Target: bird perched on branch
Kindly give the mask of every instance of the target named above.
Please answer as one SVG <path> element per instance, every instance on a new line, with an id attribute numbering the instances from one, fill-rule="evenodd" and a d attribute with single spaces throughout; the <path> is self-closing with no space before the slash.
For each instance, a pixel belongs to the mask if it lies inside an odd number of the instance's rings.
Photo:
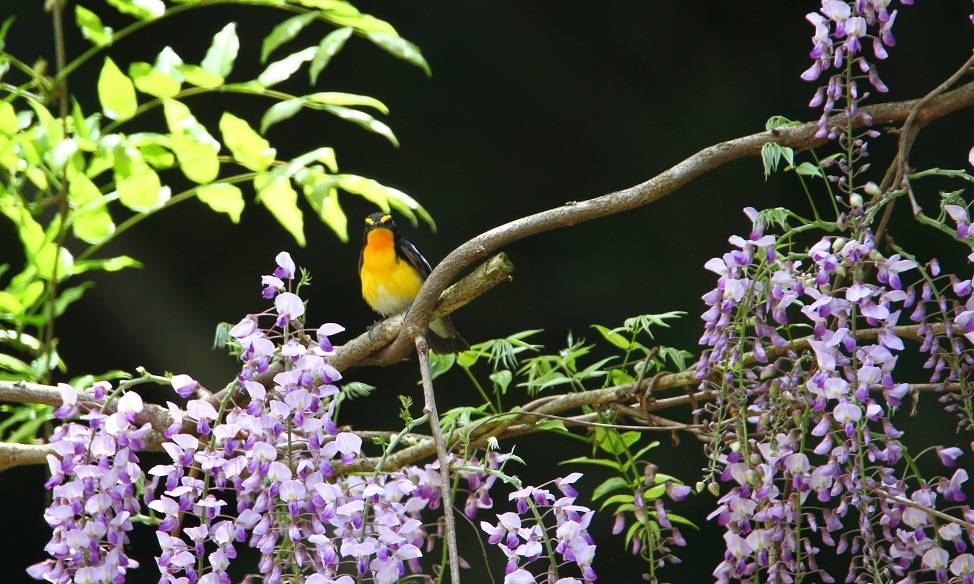
<path id="1" fill-rule="evenodd" d="M 370 306 L 384 317 L 400 313 L 410 307 L 424 282 L 432 270 L 428 262 L 413 245 L 402 237 L 390 214 L 378 212 L 365 217 L 364 242 L 359 261 L 359 270 L 363 297 Z M 430 348 L 437 354 L 450 354 L 469 349 L 469 344 L 457 333 L 448 315 L 430 322 L 427 340 Z"/>

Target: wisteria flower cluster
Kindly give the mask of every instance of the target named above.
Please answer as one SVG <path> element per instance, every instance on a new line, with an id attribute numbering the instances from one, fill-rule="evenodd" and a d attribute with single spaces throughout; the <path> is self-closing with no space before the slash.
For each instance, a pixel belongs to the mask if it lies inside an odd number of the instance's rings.
<path id="1" fill-rule="evenodd" d="M 52 491 L 52 502 L 44 517 L 54 532 L 45 550 L 52 558 L 30 567 L 27 572 L 34 578 L 60 584 L 123 581 L 126 574 L 140 565 L 125 554 L 124 546 L 129 540 L 128 533 L 133 529 L 132 518 L 141 512 L 135 488 L 143 476 L 136 452 L 145 448 L 145 439 L 151 430 L 149 423 L 136 424 L 136 416 L 143 410 L 143 402 L 137 393 L 130 391 L 119 398 L 116 412 L 107 415 L 98 409 L 82 413 L 78 392 L 68 384 L 60 384 L 63 404 L 54 414 L 61 419 L 80 417 L 87 423 L 67 422 L 58 427 L 49 440 L 56 455 L 47 455 L 51 476 L 45 486 Z M 105 399 L 108 383 L 97 383 L 90 390 L 95 400 Z"/>
<path id="2" fill-rule="evenodd" d="M 943 501 L 950 506 L 964 500 L 962 485 L 969 478 L 964 468 L 955 469 L 950 477 L 922 478 L 891 417 L 911 388 L 894 371 L 905 342 L 896 328 L 904 309 L 914 307 L 912 319 L 922 323 L 907 332 L 924 341 L 923 351 L 937 346 L 934 331 L 951 330 L 925 321 L 932 286 L 925 282 L 920 292 L 903 284 L 901 275 L 919 269 L 918 263 L 895 254 L 885 258 L 877 248 L 870 228 L 849 228 L 854 237 L 825 236 L 802 254 L 790 252 L 790 244 L 764 231 L 767 221 L 749 208 L 755 227 L 749 238 L 730 238 L 736 249 L 706 265 L 719 276 L 717 287 L 703 298 L 710 308 L 703 316 L 706 327 L 701 343 L 709 347 L 697 367 L 702 389 L 717 390 L 717 403 L 706 407 L 714 437 L 710 449 L 715 473 L 729 488 L 710 517 L 725 527 L 726 556 L 715 572 L 718 582 L 766 580 L 788 582 L 807 574 L 830 583 L 834 578 L 818 564 L 822 544 L 852 557 L 847 582 L 912 581 L 925 571 L 944 582 L 948 572 L 967 581 L 974 577 L 974 557 L 966 551 L 974 538 L 969 526 L 974 514 L 967 505 L 955 510 L 953 524 L 936 511 Z M 953 467 L 960 448 L 938 448 L 944 466 Z M 967 296 L 972 282 L 968 278 L 958 285 Z M 913 472 L 898 472 L 905 463 Z"/>
<path id="3" fill-rule="evenodd" d="M 563 495 L 558 498 L 544 487 L 525 487 L 510 494 L 510 500 L 516 502 L 516 511 L 497 514 L 497 524 L 481 521 L 481 528 L 489 537 L 488 542 L 498 547 L 508 559 L 505 571 L 505 584 L 535 584 L 538 577 L 524 566 L 543 558 L 548 560 L 546 581 L 558 584 L 589 584 L 598 578 L 592 567 L 597 545 L 587 531 L 595 511 L 576 503 L 577 492 L 571 485 L 582 476 L 579 472 L 552 481 Z M 582 577 L 562 576 L 558 571 L 568 564 L 575 564 Z M 553 526 L 547 524 L 545 520 L 554 522 Z"/>
<path id="4" fill-rule="evenodd" d="M 826 85 L 819 87 L 809 106 L 815 108 L 822 107 L 823 112 L 819 122 L 818 136 L 837 136 L 839 129 L 828 127 L 828 117 L 841 112 L 852 118 L 858 114 L 858 102 L 868 96 L 868 92 L 858 84 L 863 76 L 875 90 L 884 93 L 889 90 L 878 75 L 876 66 L 866 58 L 864 44 L 871 45 L 872 54 L 878 61 L 888 58 L 887 48 L 895 44 L 892 30 L 898 11 L 888 9 L 893 0 L 822 0 L 820 10 L 808 14 L 806 18 L 814 26 L 813 47 L 810 56 L 814 63 L 801 75 L 805 81 L 817 81 L 823 73 L 833 70 Z M 912 5 L 914 0 L 899 0 L 902 5 Z M 858 70 L 858 75 L 852 74 L 853 69 Z"/>
<path id="5" fill-rule="evenodd" d="M 229 570 L 242 544 L 261 552 L 257 570 L 265 583 L 346 584 L 365 581 L 388 584 L 414 573 L 427 577 L 420 560 L 442 536 L 440 528 L 423 520 L 423 512 L 441 507 L 439 461 L 390 473 L 348 474 L 340 469 L 362 457 L 363 441 L 358 434 L 340 429 L 336 422 L 340 373 L 327 362 L 334 349 L 329 337 L 344 330 L 337 324 L 326 324 L 311 332 L 302 325 L 305 311 L 293 262 L 287 253 L 280 253 L 274 274 L 263 277 L 263 294 L 275 308 L 246 317 L 230 329 L 242 362 L 238 377 L 218 398 L 186 374 L 171 375 L 169 382 L 177 395 L 186 400 L 184 409 L 168 402 L 170 424 L 163 433 L 162 447 L 169 459 L 143 473 L 137 456 L 153 426 L 139 418 L 145 406 L 137 393 L 129 390 L 119 397 L 105 381 L 92 386 L 81 401 L 75 388 L 61 384 L 63 404 L 55 413 L 65 421 L 50 439 L 56 455 L 49 456 L 53 502 L 45 517 L 54 530 L 47 550 L 52 558 L 29 568 L 31 577 L 59 584 L 125 581 L 128 573 L 139 565 L 124 552 L 135 519 L 155 525 L 160 554 L 156 558 L 160 584 L 229 584 Z M 529 496 L 533 507 L 548 507 L 558 523 L 552 545 L 564 560 L 576 563 L 585 582 L 596 579 L 591 564 L 595 549 L 586 529 L 593 512 L 574 503 L 576 474 L 555 482 L 566 496 L 556 502 L 547 491 L 528 487 L 511 496 L 522 514 Z M 491 450 L 480 459 L 474 453 L 448 461 L 467 492 L 464 513 L 473 520 L 480 510 L 493 508 L 490 490 L 508 456 Z M 528 539 L 511 549 L 510 582 L 522 582 L 528 573 L 522 566 L 535 560 L 540 531 L 517 529 L 511 533 Z M 115 403 L 113 414 L 86 407 L 91 403 Z"/>

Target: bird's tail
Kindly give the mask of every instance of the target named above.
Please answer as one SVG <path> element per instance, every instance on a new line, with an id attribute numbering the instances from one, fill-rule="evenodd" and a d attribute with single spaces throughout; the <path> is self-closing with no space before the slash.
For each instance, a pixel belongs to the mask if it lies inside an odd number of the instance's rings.
<path id="1" fill-rule="evenodd" d="M 448 316 L 445 316 L 430 323 L 430 330 L 427 336 L 427 341 L 430 349 L 434 352 L 442 355 L 455 353 L 469 349 L 470 347 L 467 341 L 457 332 Z"/>

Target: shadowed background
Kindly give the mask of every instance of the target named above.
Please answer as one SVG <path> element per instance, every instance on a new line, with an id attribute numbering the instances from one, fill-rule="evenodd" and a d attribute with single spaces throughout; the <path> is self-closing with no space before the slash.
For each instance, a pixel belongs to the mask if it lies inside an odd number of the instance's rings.
<path id="1" fill-rule="evenodd" d="M 283 159 L 325 145 L 335 147 L 342 171 L 369 176 L 415 196 L 437 220 L 437 232 L 398 223 L 432 264 L 465 240 L 514 218 L 640 183 L 710 144 L 760 131 L 772 114 L 806 121 L 819 115 L 805 107 L 816 87 L 798 77 L 808 66 L 812 28 L 803 18 L 818 2 L 548 1 L 529 2 L 358 2 L 357 7 L 386 20 L 422 49 L 434 75 L 392 58 L 363 39 L 353 38 L 322 74 L 315 89 L 375 95 L 392 109 L 387 119 L 402 147 L 322 112 L 307 111 L 270 129 L 267 136 Z M 308 212 L 306 218 L 307 247 L 303 249 L 257 205 L 249 205 L 239 226 L 191 200 L 148 219 L 103 250 L 106 255 L 128 254 L 144 262 L 146 269 L 96 276 L 97 285 L 60 321 L 61 353 L 75 375 L 142 366 L 153 372 L 189 373 L 211 388 L 221 388 L 236 373 L 235 361 L 211 348 L 214 326 L 266 308 L 258 282 L 274 268 L 273 256 L 284 249 L 313 274 L 308 323 L 339 322 L 349 330 L 336 343 L 364 331 L 375 318 L 359 296 L 356 269 L 361 218 L 376 209 L 354 196 L 344 195 L 353 241 L 345 246 Z M 514 278 L 454 315 L 454 324 L 471 343 L 530 329 L 545 329 L 533 340 L 557 351 L 570 333 L 598 341 L 592 323 L 614 327 L 630 316 L 681 309 L 689 314 L 672 329 L 657 331 L 657 342 L 697 352 L 703 294 L 715 284 L 702 264 L 727 250 L 727 236 L 749 231 L 742 207 L 789 206 L 806 213 L 808 205 L 793 176 L 778 173 L 766 182 L 757 158 L 731 163 L 656 203 L 628 213 L 536 236 L 505 249 L 516 266 Z M 967 3 L 926 3 L 900 9 L 890 61 L 879 68 L 891 92 L 872 101 L 920 98 L 948 76 L 969 56 L 972 38 Z M 216 7 L 180 16 L 119 42 L 109 53 L 125 71 L 130 60 L 152 61 L 164 45 L 172 45 L 186 62 L 200 62 L 214 34 L 230 20 L 238 22 L 242 49 L 230 81 L 250 79 L 259 73 L 260 40 L 281 19 L 278 12 L 259 7 Z M 44 469 L 16 469 L 0 474 L 2 560 L 11 582 L 20 581 L 25 566 L 43 559 L 48 530 L 42 519 Z M 343 409 L 343 421 L 359 428 L 398 429 L 399 393 L 422 401 L 415 362 L 384 369 L 355 368 L 345 377 L 377 385 L 378 392 Z M 704 494 L 674 508 L 704 528 L 686 531 L 685 563 L 662 573 L 664 581 L 705 582 L 721 556 L 705 552 L 722 537 L 703 517 L 714 499 Z M 968 111 L 924 131 L 911 159 L 915 166 L 962 167 L 972 143 L 972 115 Z M 38 4 L 6 1 L 0 9 L 0 19 L 17 10 L 7 49 L 24 60 L 53 59 L 50 20 Z M 186 101 L 212 133 L 223 110 L 257 125 L 270 99 L 210 95 Z M 665 433 L 649 459 L 692 486 L 705 462 L 698 443 L 687 437 L 676 447 Z M 600 545 L 595 567 L 608 583 L 615 569 L 633 581 L 641 566 L 609 532 L 611 516 L 593 524 Z M 552 439 L 520 438 L 516 449 L 529 466 L 512 470 L 533 484 L 587 468 L 555 466 L 546 448 Z M 440 409 L 477 403 L 477 392 L 457 373 L 437 380 Z M 69 82 L 87 114 L 97 110 L 95 85 L 101 58 L 82 67 Z M 324 28 L 313 28 L 276 52 L 271 61 L 317 41 Z M 879 180 L 893 142 L 886 137 L 871 146 Z M 16 239 L 2 229 L 0 262 L 19 261 Z M 130 582 L 155 582 L 151 553 L 139 557 L 146 565 Z M 307 94 L 307 79 L 301 71 L 282 90 Z M 88 44 L 70 27 L 69 55 L 78 55 Z M 86 2 L 117 29 L 129 20 L 109 17 L 105 4 Z M 594 472 L 581 483 L 582 499 L 599 483 Z M 477 548 L 468 547 L 467 559 L 476 568 L 482 565 Z M 502 580 L 501 554 L 491 555 L 496 577 Z M 144 118 L 163 128 L 160 110 Z M 187 185 L 170 176 L 175 193 Z M 160 388 L 149 400 L 170 399 Z M 932 254 L 945 240 L 926 242 Z"/>

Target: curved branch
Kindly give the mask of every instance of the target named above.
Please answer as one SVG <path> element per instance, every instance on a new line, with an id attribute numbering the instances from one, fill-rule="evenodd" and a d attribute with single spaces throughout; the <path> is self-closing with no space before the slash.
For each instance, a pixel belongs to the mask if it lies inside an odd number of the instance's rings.
<path id="1" fill-rule="evenodd" d="M 418 294 L 395 341 L 380 354 L 379 364 L 401 361 L 412 349 L 412 339 L 425 332 L 440 294 L 459 273 L 473 262 L 506 245 L 529 236 L 633 209 L 653 202 L 671 193 L 696 178 L 738 158 L 759 155 L 764 144 L 775 143 L 800 151 L 825 144 L 828 139 L 816 137 L 817 122 L 749 135 L 705 148 L 655 177 L 638 185 L 581 202 L 573 202 L 510 222 L 490 230 L 462 244 L 437 265 Z M 924 105 L 921 99 L 873 105 L 861 108 L 860 113 L 869 115 L 873 125 L 887 125 L 902 122 L 916 109 L 924 124 L 974 104 L 974 81 L 954 90 L 929 99 Z M 830 118 L 829 123 L 845 126 L 847 121 L 843 114 Z M 866 126 L 864 115 L 859 115 L 851 122 L 854 128 Z"/>

